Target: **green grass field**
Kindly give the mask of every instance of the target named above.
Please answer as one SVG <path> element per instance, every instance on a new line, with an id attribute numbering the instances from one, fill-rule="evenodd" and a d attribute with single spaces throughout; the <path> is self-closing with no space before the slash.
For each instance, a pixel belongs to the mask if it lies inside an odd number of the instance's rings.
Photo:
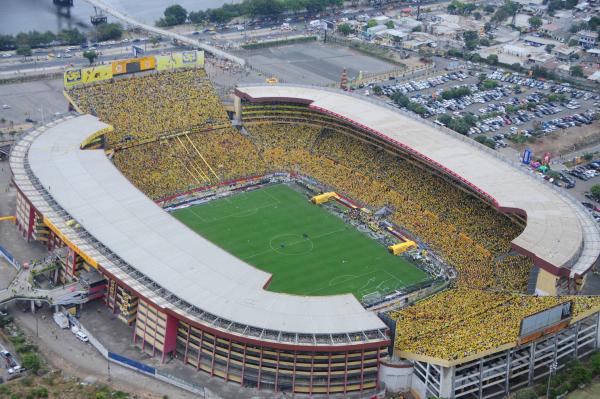
<path id="1" fill-rule="evenodd" d="M 360 301 L 364 295 L 377 291 L 383 294 L 427 279 L 428 275 L 401 257 L 391 255 L 385 247 L 357 230 L 326 210 L 309 202 L 302 194 L 283 184 L 279 184 L 175 211 L 173 216 L 204 237 L 246 262 L 273 275 L 268 289 L 272 291 L 303 295 L 325 295 L 353 293 Z"/>

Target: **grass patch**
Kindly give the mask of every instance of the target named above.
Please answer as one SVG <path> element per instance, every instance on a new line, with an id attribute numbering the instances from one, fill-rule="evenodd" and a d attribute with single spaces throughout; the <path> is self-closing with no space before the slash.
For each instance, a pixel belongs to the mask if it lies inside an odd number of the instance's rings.
<path id="1" fill-rule="evenodd" d="M 377 291 L 383 294 L 418 283 L 428 278 L 427 274 L 403 258 L 391 255 L 385 247 L 321 207 L 310 203 L 305 196 L 283 184 L 279 184 L 175 211 L 173 215 L 193 230 L 242 260 L 273 275 L 268 290 L 301 295 L 327 295 L 352 293 L 360 300 L 364 295 Z"/>

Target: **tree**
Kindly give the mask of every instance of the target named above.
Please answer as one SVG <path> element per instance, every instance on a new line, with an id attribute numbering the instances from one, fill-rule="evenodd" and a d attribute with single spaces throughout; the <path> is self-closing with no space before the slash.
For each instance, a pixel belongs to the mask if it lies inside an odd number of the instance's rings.
<path id="1" fill-rule="evenodd" d="M 453 118 L 450 115 L 446 114 L 441 114 L 437 119 L 438 121 L 446 126 L 447 126 L 451 123 Z"/>
<path id="2" fill-rule="evenodd" d="M 277 0 L 253 0 L 247 2 L 247 11 L 250 16 L 255 17 L 262 16 L 271 17 L 275 17 L 279 15 L 284 11 L 283 7 L 283 3 Z"/>
<path id="3" fill-rule="evenodd" d="M 58 39 L 65 44 L 74 45 L 78 45 L 83 43 L 87 40 L 84 34 L 76 28 L 72 29 L 64 29 L 60 31 L 58 35 Z"/>
<path id="4" fill-rule="evenodd" d="M 385 23 L 387 24 L 385 24 L 388 29 L 394 29 L 395 27 L 394 21 L 390 20 Z"/>
<path id="5" fill-rule="evenodd" d="M 485 33 L 489 33 L 492 29 L 493 28 L 491 23 L 489 22 L 485 22 L 484 25 L 484 31 Z"/>
<path id="6" fill-rule="evenodd" d="M 32 54 L 32 49 L 28 46 L 24 46 L 22 47 L 18 47 L 15 54 L 20 55 L 25 57 L 33 55 Z"/>
<path id="7" fill-rule="evenodd" d="M 0 50 L 7 50 L 12 49 L 14 48 L 16 44 L 15 39 L 12 35 L 0 35 Z"/>
<path id="8" fill-rule="evenodd" d="M 200 24 L 204 22 L 208 19 L 208 14 L 204 11 L 200 10 L 200 11 L 193 12 L 195 11 L 189 12 L 189 13 L 188 17 L 191 22 L 195 24 Z"/>
<path id="9" fill-rule="evenodd" d="M 482 16 L 483 15 L 479 12 L 477 11 L 472 14 L 474 19 L 477 20 L 481 20 Z"/>
<path id="10" fill-rule="evenodd" d="M 586 75 L 584 75 L 582 67 L 578 65 L 575 65 L 570 67 L 570 75 L 576 77 L 583 77 Z"/>
<path id="11" fill-rule="evenodd" d="M 495 88 L 498 86 L 498 82 L 496 80 L 490 79 L 485 79 L 481 84 L 482 89 L 486 90 L 490 90 Z"/>
<path id="12" fill-rule="evenodd" d="M 597 185 L 593 185 L 590 189 L 590 193 L 596 198 L 600 199 L 600 184 L 595 184 Z M 600 366 L 600 359 L 598 359 L 598 363 Z"/>
<path id="13" fill-rule="evenodd" d="M 96 40 L 101 41 L 113 40 L 120 39 L 123 33 L 123 30 L 120 24 L 114 23 L 108 23 L 104 24 L 101 24 L 96 27 L 95 34 Z"/>
<path id="14" fill-rule="evenodd" d="M 91 65 L 98 57 L 98 54 L 94 51 L 93 50 L 83 51 L 83 57 L 87 59 Z"/>
<path id="15" fill-rule="evenodd" d="M 569 373 L 570 381 L 572 385 L 576 387 L 580 385 L 589 383 L 592 379 L 592 371 L 578 361 L 575 361 L 573 366 Z"/>
<path id="16" fill-rule="evenodd" d="M 392 99 L 397 105 L 401 107 L 405 107 L 410 103 L 410 99 L 406 96 L 400 93 L 395 93 L 392 97 Z"/>
<path id="17" fill-rule="evenodd" d="M 463 38 L 465 43 L 465 47 L 469 50 L 474 50 L 477 46 L 479 42 L 479 37 L 477 32 L 475 31 L 467 31 L 463 32 Z"/>
<path id="18" fill-rule="evenodd" d="M 376 20 L 372 19 L 370 19 L 367 23 L 366 27 L 369 28 L 371 28 L 377 26 L 377 24 Z"/>
<path id="19" fill-rule="evenodd" d="M 373 89 L 373 93 L 376 95 L 381 95 L 383 91 L 381 87 L 379 86 L 374 86 Z"/>
<path id="20" fill-rule="evenodd" d="M 570 41 L 569 39 L 568 45 L 569 47 L 573 47 L 578 45 L 578 41 L 575 39 L 571 39 Z"/>
<path id="21" fill-rule="evenodd" d="M 165 9 L 164 13 L 164 17 L 157 21 L 157 26 L 170 26 L 179 25 L 185 23 L 187 16 L 187 10 L 180 5 L 176 4 L 170 6 Z"/>
<path id="22" fill-rule="evenodd" d="M 484 37 L 479 40 L 479 44 L 482 46 L 490 46 L 490 42 L 489 39 Z"/>
<path id="23" fill-rule="evenodd" d="M 515 399 L 536 399 L 539 397 L 538 396 L 535 391 L 531 388 L 526 388 L 516 392 Z"/>
<path id="24" fill-rule="evenodd" d="M 486 59 L 487 62 L 491 65 L 496 65 L 498 62 L 498 56 L 495 54 L 490 54 Z"/>
<path id="25" fill-rule="evenodd" d="M 157 36 L 152 36 L 149 38 L 150 44 L 151 42 L 152 47 L 156 47 L 160 40 L 161 39 Z"/>
<path id="26" fill-rule="evenodd" d="M 533 29 L 536 30 L 542 26 L 543 22 L 543 20 L 538 16 L 533 16 L 528 19 L 529 26 Z"/>
<path id="27" fill-rule="evenodd" d="M 474 138 L 474 140 L 490 148 L 495 149 L 495 144 L 494 140 L 483 135 L 479 135 Z"/>
<path id="28" fill-rule="evenodd" d="M 337 30 L 339 32 L 343 35 L 346 36 L 352 33 L 353 31 L 352 27 L 348 24 L 347 23 L 343 23 L 343 24 L 338 25 Z"/>
<path id="29" fill-rule="evenodd" d="M 555 46 L 554 44 L 549 44 L 545 46 L 545 49 L 546 53 L 550 54 Z"/>
<path id="30" fill-rule="evenodd" d="M 22 356 L 22 365 L 33 373 L 35 374 L 39 370 L 41 366 L 41 362 L 38 356 L 34 353 L 27 353 Z"/>
<path id="31" fill-rule="evenodd" d="M 595 376 L 600 375 L 600 352 L 596 352 L 595 354 L 591 356 L 591 366 L 592 372 Z M 599 194 L 600 192 L 600 188 L 599 186 L 597 190 Z M 596 186 L 592 186 L 592 188 L 594 187 Z M 596 194 L 591 193 L 594 195 Z"/>
<path id="32" fill-rule="evenodd" d="M 495 9 L 494 8 L 493 6 L 488 4 L 484 6 L 483 11 L 488 14 L 489 14 L 493 13 Z"/>

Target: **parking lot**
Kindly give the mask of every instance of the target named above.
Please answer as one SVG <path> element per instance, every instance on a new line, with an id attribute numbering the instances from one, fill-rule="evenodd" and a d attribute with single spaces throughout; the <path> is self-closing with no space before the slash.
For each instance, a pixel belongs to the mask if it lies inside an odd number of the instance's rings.
<path id="1" fill-rule="evenodd" d="M 424 107 L 425 112 L 420 115 L 452 128 L 448 118 L 457 119 L 464 119 L 468 126 L 459 132 L 471 136 L 484 135 L 494 140 L 496 148 L 507 146 L 511 141 L 517 144 L 534 142 L 536 138 L 541 138 L 556 132 L 564 132 L 569 133 L 569 129 L 593 124 L 600 106 L 600 94 L 572 88 L 568 85 L 539 80 L 503 71 L 486 71 L 485 80 L 474 73 L 469 74 L 461 69 L 425 79 L 397 84 L 393 81 L 386 82 L 382 87 L 384 94 L 391 98 L 398 92 Z"/>
<path id="2" fill-rule="evenodd" d="M 277 76 L 281 81 L 315 85 L 339 84 L 342 72 L 345 68 L 350 79 L 356 77 L 361 73 L 379 73 L 395 69 L 395 65 L 363 54 L 345 47 L 326 44 L 319 42 L 311 42 L 261 49 L 252 51 L 246 56 L 249 63 L 256 69 L 268 76 Z"/>

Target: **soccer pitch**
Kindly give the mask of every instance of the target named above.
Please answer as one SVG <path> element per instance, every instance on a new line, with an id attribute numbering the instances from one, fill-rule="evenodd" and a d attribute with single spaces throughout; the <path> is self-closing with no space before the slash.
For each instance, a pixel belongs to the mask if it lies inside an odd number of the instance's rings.
<path id="1" fill-rule="evenodd" d="M 267 289 L 271 291 L 302 295 L 327 295 L 353 293 L 360 301 L 364 295 L 377 291 L 382 294 L 423 281 L 428 275 L 401 257 L 391 255 L 385 247 L 326 210 L 309 202 L 302 194 L 283 184 L 279 184 L 174 211 L 172 215 L 196 232 L 247 263 L 272 274 L 272 279 Z"/>

